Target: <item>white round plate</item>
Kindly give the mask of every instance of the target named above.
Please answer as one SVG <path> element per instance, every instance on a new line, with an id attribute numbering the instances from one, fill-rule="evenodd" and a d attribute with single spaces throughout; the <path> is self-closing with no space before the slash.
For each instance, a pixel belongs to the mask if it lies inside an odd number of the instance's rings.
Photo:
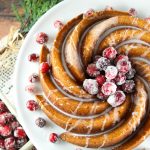
<path id="1" fill-rule="evenodd" d="M 114 7 L 115 9 L 127 11 L 128 9 L 132 7 L 136 8 L 140 17 L 146 17 L 150 16 L 150 1 L 136 0 L 65 0 L 57 5 L 51 9 L 39 19 L 29 32 L 23 44 L 18 57 L 15 72 L 15 79 L 14 83 L 15 87 L 16 103 L 16 107 L 18 115 L 27 134 L 35 146 L 40 150 L 58 150 L 62 149 L 67 150 L 74 150 L 78 147 L 64 142 L 58 142 L 57 144 L 53 144 L 48 141 L 49 134 L 52 132 L 61 133 L 63 130 L 51 122 L 42 111 L 31 112 L 26 109 L 26 102 L 30 99 L 34 99 L 34 97 L 26 92 L 25 93 L 25 88 L 28 84 L 28 76 L 34 72 L 38 72 L 38 64 L 28 62 L 27 58 L 29 54 L 34 53 L 39 53 L 40 51 L 41 45 L 37 44 L 35 41 L 36 34 L 42 31 L 48 34 L 49 38 L 48 45 L 50 47 L 58 31 L 54 28 L 53 24 L 56 19 L 61 20 L 65 22 L 78 15 L 81 13 L 85 12 L 89 9 L 92 8 L 96 10 L 100 10 L 104 9 L 107 5 Z M 47 126 L 41 129 L 35 125 L 35 119 L 40 116 L 46 119 L 48 123 Z M 143 142 L 137 149 L 146 148 L 150 148 L 150 138 Z"/>

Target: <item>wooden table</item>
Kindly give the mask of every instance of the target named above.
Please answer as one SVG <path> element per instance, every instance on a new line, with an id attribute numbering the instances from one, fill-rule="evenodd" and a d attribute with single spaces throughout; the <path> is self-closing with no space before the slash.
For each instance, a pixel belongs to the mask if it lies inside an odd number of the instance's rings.
<path id="1" fill-rule="evenodd" d="M 9 33 L 11 27 L 13 26 L 17 28 L 19 28 L 20 24 L 17 20 L 16 22 L 16 19 L 13 13 L 12 8 L 12 3 L 16 5 L 18 6 L 16 7 L 19 7 L 19 3 L 17 2 L 20 0 L 0 0 L 0 39 Z"/>

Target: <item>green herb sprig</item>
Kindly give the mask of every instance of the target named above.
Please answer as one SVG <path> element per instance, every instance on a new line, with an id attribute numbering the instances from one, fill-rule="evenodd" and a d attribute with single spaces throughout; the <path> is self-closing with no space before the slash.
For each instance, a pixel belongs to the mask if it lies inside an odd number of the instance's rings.
<path id="1" fill-rule="evenodd" d="M 14 5 L 12 5 L 12 8 L 15 15 L 17 19 L 21 24 L 21 27 L 20 32 L 23 33 L 27 33 L 38 19 L 39 19 L 40 16 L 44 14 L 44 13 L 55 5 L 62 1 L 63 0 L 23 0 L 20 5 L 23 10 L 23 15 L 19 14 L 19 12 L 16 6 Z"/>

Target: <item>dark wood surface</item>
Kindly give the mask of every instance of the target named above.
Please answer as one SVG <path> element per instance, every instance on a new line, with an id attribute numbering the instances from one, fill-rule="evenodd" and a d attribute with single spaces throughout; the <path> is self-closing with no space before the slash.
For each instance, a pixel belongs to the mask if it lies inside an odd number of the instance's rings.
<path id="1" fill-rule="evenodd" d="M 14 14 L 12 10 L 12 4 L 18 5 L 16 6 L 19 7 L 20 0 L 0 0 L 0 39 L 9 33 L 10 29 L 12 26 L 17 27 L 21 26 L 20 25 L 18 21 L 17 22 Z"/>

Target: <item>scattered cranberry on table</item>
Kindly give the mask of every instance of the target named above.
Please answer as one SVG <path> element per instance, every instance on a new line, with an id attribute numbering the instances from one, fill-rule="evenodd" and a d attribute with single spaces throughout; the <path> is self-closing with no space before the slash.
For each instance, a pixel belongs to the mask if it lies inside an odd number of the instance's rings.
<path id="1" fill-rule="evenodd" d="M 41 128 L 45 126 L 46 124 L 46 123 L 45 119 L 44 119 L 40 117 L 36 119 L 35 124 L 39 127 Z"/>
<path id="2" fill-rule="evenodd" d="M 39 55 L 34 53 L 33 53 L 28 56 L 28 60 L 31 62 L 38 62 L 39 58 Z"/>
<path id="3" fill-rule="evenodd" d="M 33 111 L 37 110 L 39 107 L 37 102 L 33 100 L 28 100 L 26 104 L 26 106 L 28 110 Z"/>
<path id="4" fill-rule="evenodd" d="M 39 81 L 39 75 L 36 73 L 34 73 L 30 75 L 29 78 L 29 82 L 34 83 Z"/>
<path id="5" fill-rule="evenodd" d="M 53 143 L 56 143 L 58 139 L 58 135 L 55 133 L 51 133 L 49 137 L 49 141 Z"/>
<path id="6" fill-rule="evenodd" d="M 36 41 L 37 43 L 42 44 L 46 43 L 48 40 L 48 35 L 46 33 L 42 32 L 41 32 L 37 34 Z"/>
<path id="7" fill-rule="evenodd" d="M 60 30 L 62 29 L 64 25 L 60 20 L 56 20 L 54 23 L 54 27 Z"/>
<path id="8" fill-rule="evenodd" d="M 32 84 L 29 84 L 31 85 L 27 85 L 25 88 L 25 91 L 30 92 L 28 93 L 34 94 L 38 92 L 38 90 L 36 86 Z"/>

